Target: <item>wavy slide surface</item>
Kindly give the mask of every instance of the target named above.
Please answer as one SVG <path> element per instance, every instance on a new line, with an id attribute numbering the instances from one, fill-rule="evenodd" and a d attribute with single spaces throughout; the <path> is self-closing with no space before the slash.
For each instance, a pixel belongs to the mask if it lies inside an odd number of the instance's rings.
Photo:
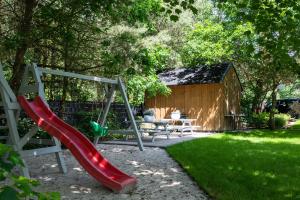
<path id="1" fill-rule="evenodd" d="M 51 135 L 55 137 L 63 143 L 71 152 L 74 156 L 88 173 L 105 186 L 117 192 L 126 191 L 130 190 L 134 188 L 137 182 L 136 178 L 130 176 L 121 171 L 115 167 L 106 159 L 98 152 L 93 143 L 92 143 L 80 132 L 76 129 L 69 125 L 59 118 L 52 112 L 41 98 L 42 97 L 37 96 L 34 100 L 30 102 L 23 96 L 18 96 L 18 100 L 21 106 L 30 118 L 32 118 L 37 124 L 40 127 Z"/>

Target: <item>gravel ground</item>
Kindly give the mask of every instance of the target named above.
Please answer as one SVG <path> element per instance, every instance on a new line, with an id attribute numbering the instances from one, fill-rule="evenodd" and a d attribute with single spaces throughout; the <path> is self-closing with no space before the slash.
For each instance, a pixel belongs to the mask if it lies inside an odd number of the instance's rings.
<path id="1" fill-rule="evenodd" d="M 155 142 L 152 142 L 152 136 L 147 136 L 147 135 L 143 137 L 143 145 L 146 147 L 161 147 L 163 148 L 179 143 L 200 138 L 206 137 L 210 135 L 216 133 L 204 132 L 195 132 L 191 134 L 192 133 L 184 133 L 183 137 L 179 132 L 178 132 L 174 132 L 169 135 L 170 139 L 167 139 L 166 135 L 160 135 L 155 137 Z M 126 140 L 117 140 L 105 141 L 101 143 L 107 144 L 111 144 L 122 145 L 120 144 L 129 145 L 137 145 L 137 140 L 135 139 L 130 139 Z"/>
<path id="2" fill-rule="evenodd" d="M 59 173 L 59 172 L 54 154 L 30 158 L 27 162 L 30 168 L 32 177 L 40 180 L 41 184 L 39 191 L 55 191 L 60 192 L 62 199 L 83 199 L 87 200 L 102 199 L 116 200 L 121 199 L 142 199 L 147 200 L 153 199 L 157 200 L 161 199 L 172 200 L 170 199 L 207 200 L 207 195 L 202 191 L 198 187 L 180 167 L 177 163 L 173 161 L 163 149 L 146 147 L 144 152 L 139 151 L 137 147 L 120 145 L 106 145 L 102 144 L 98 146 L 99 151 L 117 167 L 130 175 L 137 177 L 138 181 L 137 189 L 128 194 L 116 194 L 103 187 L 90 176 L 86 172 L 75 159 L 68 150 L 63 152 L 68 170 L 66 174 Z"/>

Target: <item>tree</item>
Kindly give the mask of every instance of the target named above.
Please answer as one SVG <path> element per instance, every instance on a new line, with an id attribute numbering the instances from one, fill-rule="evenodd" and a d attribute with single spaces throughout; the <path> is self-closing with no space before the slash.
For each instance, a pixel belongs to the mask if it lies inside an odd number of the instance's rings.
<path id="1" fill-rule="evenodd" d="M 253 43 L 253 52 L 256 59 L 265 63 L 264 68 L 264 75 L 270 79 L 271 85 L 272 108 L 270 114 L 270 120 L 271 128 L 274 129 L 275 125 L 274 117 L 277 88 L 280 83 L 284 82 L 289 75 L 295 72 L 299 75 L 299 63 L 297 63 L 297 58 L 299 57 L 300 43 L 300 38 L 298 37 L 300 33 L 299 22 L 300 24 L 300 15 L 299 2 L 295 0 L 291 1 L 286 0 L 280 1 L 252 1 L 244 0 L 240 1 L 226 0 L 219 3 L 218 2 L 219 8 L 223 10 L 227 17 L 227 19 L 238 24 L 250 23 L 253 25 L 256 38 L 255 43 Z"/>
<path id="2" fill-rule="evenodd" d="M 230 33 L 225 30 L 224 26 L 220 23 L 209 21 L 208 20 L 201 23 L 197 23 L 194 28 L 188 36 L 186 40 L 186 43 L 183 48 L 182 53 L 183 62 L 190 66 L 196 66 L 199 64 L 208 64 L 221 62 L 228 61 L 232 55 L 233 51 L 230 38 Z"/>
<path id="3" fill-rule="evenodd" d="M 50 36 L 55 36 L 59 32 L 62 34 L 60 39 L 64 39 L 64 55 L 62 56 L 65 60 L 65 64 L 70 65 L 71 58 L 69 56 L 70 43 L 79 37 L 74 37 L 74 31 L 78 33 L 87 33 L 84 28 L 90 28 L 89 26 L 83 27 L 77 27 L 81 24 L 88 24 L 92 21 L 94 30 L 98 31 L 97 36 L 100 36 L 102 31 L 114 24 L 122 22 L 133 24 L 139 22 L 146 24 L 150 24 L 149 17 L 151 13 L 164 13 L 170 16 L 171 20 L 177 20 L 178 8 L 189 9 L 196 13 L 196 9 L 193 6 L 193 1 L 184 1 L 180 3 L 174 0 L 170 0 L 166 1 L 164 9 L 162 10 L 162 0 L 139 0 L 135 1 L 125 0 L 104 1 L 92 0 L 85 1 L 77 0 L 55 0 L 51 1 L 23 0 L 20 1 L 11 0 L 0 3 L 0 11 L 6 15 L 1 15 L 0 21 L 4 21 L 5 25 L 0 28 L 4 46 L 9 51 L 14 52 L 14 57 L 11 61 L 13 74 L 12 72 L 11 84 L 15 91 L 19 88 L 21 77 L 24 71 L 23 65 L 26 59 L 31 62 L 33 53 L 27 52 L 33 48 L 39 49 L 41 44 L 43 45 L 52 46 L 52 49 L 57 49 L 50 44 L 54 41 L 48 41 Z"/>

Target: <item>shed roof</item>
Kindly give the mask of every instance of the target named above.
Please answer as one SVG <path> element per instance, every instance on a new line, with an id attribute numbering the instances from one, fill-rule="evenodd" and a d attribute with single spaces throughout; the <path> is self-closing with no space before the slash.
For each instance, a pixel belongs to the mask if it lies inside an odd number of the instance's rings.
<path id="1" fill-rule="evenodd" d="M 225 76 L 231 67 L 233 67 L 232 64 L 228 63 L 219 63 L 221 64 L 207 65 L 198 65 L 197 67 L 189 68 L 180 68 L 168 70 L 158 74 L 160 80 L 166 84 L 167 85 L 180 85 L 197 84 L 201 84 L 218 83 L 222 82 Z"/>

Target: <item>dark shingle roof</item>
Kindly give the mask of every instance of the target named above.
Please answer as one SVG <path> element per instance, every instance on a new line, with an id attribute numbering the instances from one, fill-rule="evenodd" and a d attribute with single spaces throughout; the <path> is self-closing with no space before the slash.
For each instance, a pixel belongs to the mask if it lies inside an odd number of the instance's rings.
<path id="1" fill-rule="evenodd" d="M 220 83 L 224 78 L 226 74 L 229 70 L 232 65 L 228 63 L 221 63 L 223 64 L 207 65 L 200 65 L 196 67 L 192 68 L 180 68 L 169 70 L 163 72 L 158 74 L 160 80 L 166 84 L 167 85 L 180 85 L 195 84 Z"/>

